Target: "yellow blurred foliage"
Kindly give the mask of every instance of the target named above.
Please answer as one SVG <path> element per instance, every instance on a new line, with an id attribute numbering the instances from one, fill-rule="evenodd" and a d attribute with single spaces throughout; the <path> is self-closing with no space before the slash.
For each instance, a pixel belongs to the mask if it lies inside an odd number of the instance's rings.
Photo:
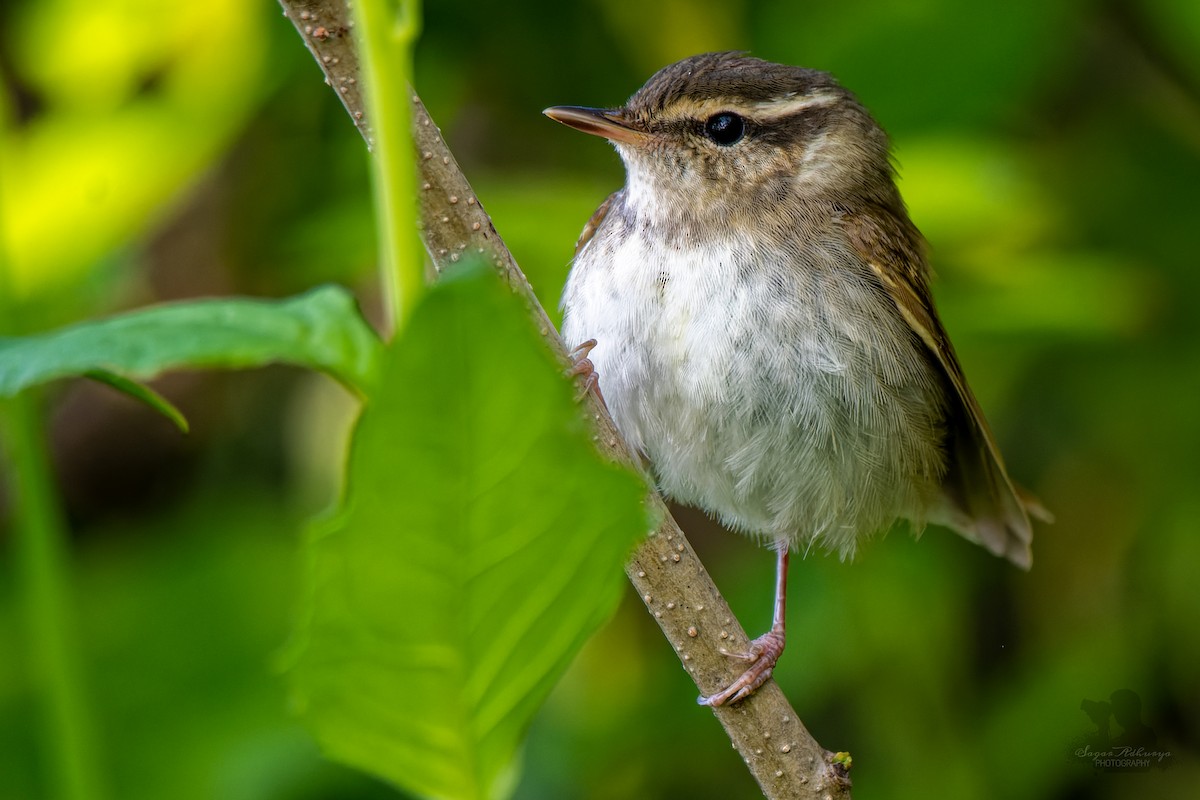
<path id="1" fill-rule="evenodd" d="M 0 141 L 0 162 L 5 166 L 0 188 L 0 214 L 10 272 L 6 285 L 18 301 L 45 295 L 80 281 L 99 260 L 155 223 L 179 192 L 195 180 L 235 135 L 262 89 L 267 37 L 263 7 L 232 0 L 190 5 L 159 0 L 89 3 L 77 0 L 31 4 L 15 23 L 21 29 L 11 56 L 21 81 L 33 90 L 37 100 L 25 119 L 15 119 L 16 109 L 6 109 L 2 116 L 10 121 Z"/>

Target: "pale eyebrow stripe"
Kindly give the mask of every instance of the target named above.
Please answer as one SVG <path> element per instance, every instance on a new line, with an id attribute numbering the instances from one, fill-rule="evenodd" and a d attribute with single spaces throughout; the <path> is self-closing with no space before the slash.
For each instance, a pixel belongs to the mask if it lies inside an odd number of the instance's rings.
<path id="1" fill-rule="evenodd" d="M 781 100 L 770 101 L 758 103 L 754 106 L 755 112 L 754 117 L 761 120 L 771 120 L 793 115 L 809 108 L 826 106 L 836 103 L 841 99 L 839 95 L 828 93 L 823 94 L 798 96 Z"/>
<path id="2" fill-rule="evenodd" d="M 682 104 L 676 103 L 671 109 L 675 114 L 683 113 L 689 118 L 704 119 L 714 114 L 725 112 L 737 113 L 760 122 L 769 122 L 798 113 L 806 109 L 831 105 L 838 102 L 842 99 L 841 95 L 826 92 L 814 95 L 800 95 L 750 104 L 730 102 L 726 99 L 714 98 L 707 99 L 693 106 L 686 106 L 681 109 Z"/>

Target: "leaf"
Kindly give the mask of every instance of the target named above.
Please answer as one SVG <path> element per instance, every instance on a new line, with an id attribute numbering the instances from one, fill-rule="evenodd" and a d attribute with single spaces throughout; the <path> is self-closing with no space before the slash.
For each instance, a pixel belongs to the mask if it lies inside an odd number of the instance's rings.
<path id="1" fill-rule="evenodd" d="M 182 302 L 151 307 L 100 320 L 84 322 L 42 334 L 0 339 L 0 396 L 12 396 L 26 388 L 60 378 L 105 371 L 127 379 L 147 379 L 172 368 L 244 368 L 279 362 L 322 370 L 348 386 L 365 392 L 374 380 L 380 348 L 378 339 L 362 318 L 351 295 L 341 287 L 326 286 L 280 302 L 239 298 Z"/>
<path id="2" fill-rule="evenodd" d="M 189 429 L 188 423 L 181 411 L 162 395 L 145 385 L 105 370 L 89 370 L 84 376 L 111 387 L 141 401 L 152 408 L 158 411 L 176 425 L 181 432 L 187 433 Z"/>
<path id="3" fill-rule="evenodd" d="M 381 384 L 360 419 L 351 449 L 347 488 L 341 512 L 310 538 L 310 604 L 299 631 L 293 686 L 304 715 L 329 754 L 423 796 L 464 799 L 505 797 L 515 785 L 515 754 L 533 714 L 586 639 L 614 610 L 622 582 L 621 565 L 636 538 L 648 529 L 640 479 L 597 456 L 570 386 L 513 297 L 487 268 L 473 267 L 443 278 L 419 304 L 404 335 L 384 355 Z"/>

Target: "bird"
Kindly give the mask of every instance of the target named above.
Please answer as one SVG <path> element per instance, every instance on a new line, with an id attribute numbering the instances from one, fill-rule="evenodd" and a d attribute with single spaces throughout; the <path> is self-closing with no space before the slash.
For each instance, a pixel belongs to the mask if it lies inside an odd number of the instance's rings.
<path id="1" fill-rule="evenodd" d="M 576 370 L 596 386 L 619 431 L 648 467 L 662 494 L 696 508 L 776 549 L 775 603 L 771 629 L 737 654 L 747 666 L 728 686 L 698 702 L 715 707 L 744 700 L 769 679 L 786 644 L 786 591 L 789 554 L 819 548 L 851 558 L 862 540 L 904 518 L 919 532 L 927 522 L 942 524 L 1025 570 L 1032 566 L 1030 515 L 1049 517 L 1036 498 L 1014 485 L 933 303 L 925 243 L 899 194 L 888 136 L 860 101 L 825 71 L 767 62 L 738 51 L 699 54 L 660 69 L 621 107 L 554 106 L 543 111 L 551 119 L 610 141 L 625 165 L 626 183 L 604 201 L 583 229 L 562 294 L 563 337 L 576 354 Z"/>

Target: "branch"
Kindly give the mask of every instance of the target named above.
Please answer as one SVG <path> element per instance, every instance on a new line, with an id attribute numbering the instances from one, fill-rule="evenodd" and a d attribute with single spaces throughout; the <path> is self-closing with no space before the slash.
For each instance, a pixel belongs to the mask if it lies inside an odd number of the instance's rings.
<path id="1" fill-rule="evenodd" d="M 703 695 L 719 691 L 740 674 L 741 664 L 720 652 L 723 648 L 736 652 L 747 648 L 750 641 L 657 492 L 647 500 L 663 521 L 634 552 L 626 567 L 629 578 Z M 440 270 L 470 252 L 488 259 L 524 302 L 546 343 L 566 364 L 569 360 L 564 343 L 462 173 L 419 97 L 412 93 L 414 137 L 420 173 L 421 237 L 436 268 Z M 810 735 L 772 679 L 744 702 L 712 710 L 769 800 L 850 799 L 848 769 Z M 284 8 L 367 142 L 371 142 L 371 132 L 363 105 L 357 59 L 344 0 L 280 0 Z M 602 404 L 591 392 L 584 400 L 594 421 L 598 446 L 605 455 L 639 470 L 639 465 Z"/>

